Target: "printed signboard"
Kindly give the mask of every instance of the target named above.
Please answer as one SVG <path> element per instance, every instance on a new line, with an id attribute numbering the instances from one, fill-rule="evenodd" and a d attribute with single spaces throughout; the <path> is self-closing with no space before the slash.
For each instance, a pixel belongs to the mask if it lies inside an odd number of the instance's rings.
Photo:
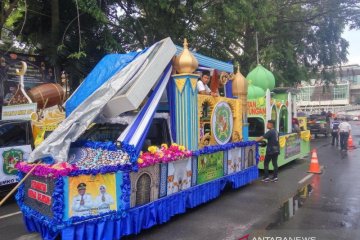
<path id="1" fill-rule="evenodd" d="M 228 157 L 227 162 L 228 174 L 234 173 L 239 171 L 242 170 L 241 162 L 242 160 L 242 149 L 240 148 L 236 148 L 228 150 Z"/>
<path id="2" fill-rule="evenodd" d="M 255 100 L 249 100 L 247 103 L 247 105 L 248 115 L 253 116 L 258 115 L 262 116 L 266 115 L 266 103 L 264 98 L 259 98 Z"/>
<path id="3" fill-rule="evenodd" d="M 19 77 L 16 73 L 16 69 L 21 69 L 21 61 L 27 62 L 27 70 L 24 76 L 24 85 L 25 89 L 29 89 L 43 83 L 55 82 L 55 78 L 53 68 L 49 64 L 47 58 L 41 56 L 15 53 L 0 51 L 0 105 L 7 105 L 16 92 L 17 87 L 19 83 Z"/>
<path id="4" fill-rule="evenodd" d="M 244 161 L 244 169 L 251 167 L 255 165 L 256 165 L 256 146 L 254 145 L 252 146 L 248 146 L 245 148 Z"/>
<path id="5" fill-rule="evenodd" d="M 0 148 L 0 162 L 1 166 L 0 171 L 0 186 L 15 183 L 17 180 L 17 171 L 15 168 L 15 164 L 20 161 L 28 159 L 28 157 L 31 151 L 31 146 L 29 145 L 23 145 L 25 146 L 21 146 Z"/>
<path id="6" fill-rule="evenodd" d="M 224 164 L 223 157 L 224 159 L 224 153 L 221 151 L 212 154 L 208 154 L 200 155 L 198 158 L 198 168 L 197 183 L 200 184 L 220 177 L 223 176 L 224 172 L 223 166 Z"/>
<path id="7" fill-rule="evenodd" d="M 46 216 L 53 217 L 52 205 L 53 201 L 52 196 L 55 186 L 55 182 L 54 179 L 31 175 L 25 180 L 24 185 L 25 192 L 24 195 L 24 204 Z"/>
<path id="8" fill-rule="evenodd" d="M 1 119 L 4 120 L 31 120 L 31 115 L 32 113 L 36 113 L 37 109 L 37 103 L 31 103 L 31 104 L 11 105 L 7 106 L 3 106 L 2 111 L 2 115 Z"/>
<path id="9" fill-rule="evenodd" d="M 115 174 L 82 175 L 74 177 L 65 178 L 65 191 L 64 195 L 67 197 L 66 201 L 65 219 L 75 216 L 85 216 L 96 215 L 108 212 L 112 210 L 118 210 L 118 204 L 117 197 L 121 196 L 121 192 L 120 187 L 122 183 L 122 175 L 120 172 Z"/>
<path id="10" fill-rule="evenodd" d="M 289 158 L 293 156 L 300 154 L 301 150 L 301 141 L 299 135 L 295 134 L 287 136 L 285 144 L 285 158 Z"/>
<path id="11" fill-rule="evenodd" d="M 183 160 L 171 162 L 168 163 L 168 174 L 167 193 L 168 195 L 184 190 L 190 187 L 191 185 L 192 170 L 191 167 L 191 158 L 188 158 Z"/>

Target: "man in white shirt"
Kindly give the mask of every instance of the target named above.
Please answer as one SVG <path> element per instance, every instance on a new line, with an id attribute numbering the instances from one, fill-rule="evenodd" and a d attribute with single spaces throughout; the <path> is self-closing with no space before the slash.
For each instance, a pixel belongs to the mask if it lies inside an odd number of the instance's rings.
<path id="1" fill-rule="evenodd" d="M 198 81 L 197 84 L 198 93 L 201 94 L 207 95 L 211 95 L 211 91 L 207 84 L 209 83 L 210 79 L 210 72 L 206 70 L 207 71 L 203 71 L 202 74 L 201 80 Z"/>
<path id="2" fill-rule="evenodd" d="M 91 209 L 93 205 L 91 195 L 86 193 L 86 184 L 84 183 L 80 183 L 77 187 L 78 191 L 78 195 L 77 195 L 73 198 L 72 205 L 72 209 L 73 213 L 72 216 L 87 216 L 91 214 Z"/>
<path id="3" fill-rule="evenodd" d="M 351 133 L 351 125 L 343 119 L 343 121 L 339 124 L 338 129 L 339 127 L 340 141 L 340 146 L 342 151 L 346 151 L 347 149 L 347 144 L 349 136 Z"/>

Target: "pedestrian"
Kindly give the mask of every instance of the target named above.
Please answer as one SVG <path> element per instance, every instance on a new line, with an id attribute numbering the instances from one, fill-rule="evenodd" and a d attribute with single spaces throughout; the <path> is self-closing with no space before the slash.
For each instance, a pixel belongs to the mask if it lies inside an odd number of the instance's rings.
<path id="1" fill-rule="evenodd" d="M 262 139 L 267 139 L 267 145 L 265 158 L 264 163 L 264 177 L 262 181 L 267 182 L 271 181 L 275 182 L 278 181 L 278 166 L 277 162 L 278 156 L 280 152 L 279 138 L 279 134 L 275 128 L 274 129 L 275 124 L 275 120 L 268 120 L 267 125 L 267 127 L 268 131 L 262 136 L 257 138 L 256 141 L 258 142 L 264 140 Z M 270 180 L 269 175 L 269 164 L 271 160 L 274 169 L 273 174 L 273 176 Z"/>
<path id="2" fill-rule="evenodd" d="M 351 125 L 344 119 L 343 118 L 341 124 L 340 122 L 338 129 L 339 127 L 340 141 L 340 146 L 342 151 L 347 151 L 347 144 L 349 136 L 351 133 Z"/>
<path id="3" fill-rule="evenodd" d="M 332 141 L 331 145 L 334 146 L 335 142 L 337 147 L 339 144 L 339 127 L 340 123 L 336 117 L 335 117 L 331 124 L 331 128 L 332 134 L 331 132 L 332 137 Z"/>

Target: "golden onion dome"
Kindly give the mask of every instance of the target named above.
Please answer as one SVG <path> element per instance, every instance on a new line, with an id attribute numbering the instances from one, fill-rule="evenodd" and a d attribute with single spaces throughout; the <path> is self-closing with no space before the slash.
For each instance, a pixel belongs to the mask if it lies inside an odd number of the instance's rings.
<path id="1" fill-rule="evenodd" d="M 189 50 L 188 47 L 188 43 L 186 37 L 184 40 L 184 45 L 183 43 L 184 48 L 182 52 L 175 58 L 174 66 L 176 70 L 179 74 L 190 74 L 194 72 L 197 68 L 198 66 L 198 62 L 197 60 Z"/>
<path id="2" fill-rule="evenodd" d="M 248 83 L 245 77 L 241 74 L 239 66 L 238 66 L 236 74 L 234 76 L 232 83 L 232 92 L 233 96 L 237 96 L 239 97 L 242 95 L 247 95 L 248 87 Z"/>

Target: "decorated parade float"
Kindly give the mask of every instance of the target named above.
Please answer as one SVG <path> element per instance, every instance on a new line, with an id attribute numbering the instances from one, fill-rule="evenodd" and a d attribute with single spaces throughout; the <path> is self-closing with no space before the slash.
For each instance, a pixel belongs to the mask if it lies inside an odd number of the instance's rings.
<path id="1" fill-rule="evenodd" d="M 287 88 L 282 88 L 274 89 L 275 85 L 275 79 L 272 73 L 261 65 L 259 65 L 249 73 L 246 77 L 249 83 L 247 96 L 248 98 L 247 107 L 248 117 L 247 121 L 249 125 L 249 135 L 250 139 L 261 136 L 267 131 L 266 124 L 268 120 L 275 120 L 276 125 L 275 127 L 279 133 L 280 153 L 278 160 L 278 167 L 297 159 L 302 158 L 308 155 L 310 151 L 310 144 L 311 136 L 310 131 L 306 129 L 306 119 L 302 118 L 298 119 L 300 125 L 298 129 L 294 129 L 292 122 L 292 118 L 297 118 L 296 104 L 295 95 L 291 93 L 291 90 Z M 259 148 L 260 154 L 259 152 L 260 157 L 258 165 L 259 169 L 263 169 L 266 150 L 266 146 Z M 270 163 L 269 168 L 273 169 L 272 163 Z"/>
<path id="2" fill-rule="evenodd" d="M 236 189 L 258 178 L 258 146 L 255 141 L 248 141 L 248 127 L 246 123 L 246 105 L 247 83 L 240 73 L 232 74 L 234 66 L 189 51 L 186 40 L 183 48 L 177 47 L 167 38 L 140 52 L 106 55 L 96 66 L 65 104 L 66 118 L 30 155 L 28 160 L 16 165 L 22 183 L 16 196 L 17 201 L 23 214 L 26 227 L 31 232 L 39 232 L 44 239 L 53 239 L 60 236 L 64 239 L 120 239 L 123 235 L 137 234 L 143 229 L 167 222 L 173 216 L 218 197 L 227 184 Z M 213 72 L 212 89 L 220 86 L 219 96 L 198 95 L 197 84 L 199 75 L 193 72 L 206 69 Z"/>
<path id="3" fill-rule="evenodd" d="M 15 166 L 18 162 L 27 160 L 29 155 L 33 148 L 40 144 L 48 134 L 52 132 L 65 117 L 65 112 L 59 106 L 65 102 L 66 98 L 66 87 L 67 83 L 64 82 L 62 87 L 61 84 L 37 82 L 41 77 L 41 72 L 34 63 L 28 68 L 26 61 L 18 61 L 14 54 L 10 54 L 15 61 L 4 62 L 2 69 L 9 65 L 9 69 L 5 73 L 9 75 L 8 80 L 11 84 L 7 83 L 10 87 L 11 91 L 6 94 L 2 108 L 0 124 L 0 188 L 5 192 L 11 185 L 17 181 L 17 171 Z M 29 57 L 29 62 L 36 61 Z"/>

